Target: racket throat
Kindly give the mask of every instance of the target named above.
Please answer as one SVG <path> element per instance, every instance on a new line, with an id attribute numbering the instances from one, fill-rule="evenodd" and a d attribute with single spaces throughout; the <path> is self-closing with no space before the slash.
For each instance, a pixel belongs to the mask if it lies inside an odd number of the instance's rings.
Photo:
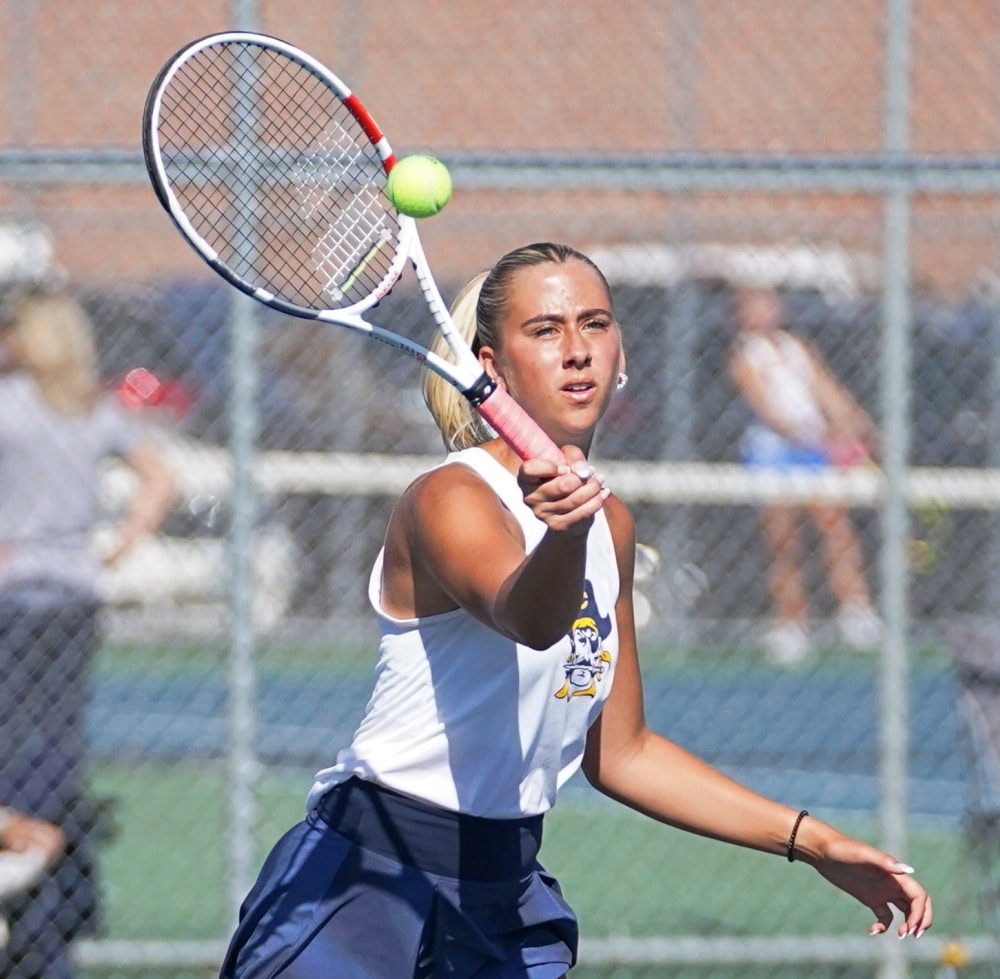
<path id="1" fill-rule="evenodd" d="M 473 407 L 477 408 L 487 400 L 498 389 L 498 383 L 483 372 L 473 385 L 462 390 L 463 395 Z"/>

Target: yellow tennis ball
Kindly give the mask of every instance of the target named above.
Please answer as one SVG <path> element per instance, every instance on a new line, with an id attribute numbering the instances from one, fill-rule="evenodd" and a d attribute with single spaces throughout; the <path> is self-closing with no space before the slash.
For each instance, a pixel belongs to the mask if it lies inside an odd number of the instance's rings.
<path id="1" fill-rule="evenodd" d="M 414 218 L 424 218 L 437 214 L 449 201 L 452 190 L 452 181 L 447 167 L 437 159 L 424 155 L 412 155 L 399 160 L 389 173 L 386 191 L 389 198 L 400 212 Z"/>

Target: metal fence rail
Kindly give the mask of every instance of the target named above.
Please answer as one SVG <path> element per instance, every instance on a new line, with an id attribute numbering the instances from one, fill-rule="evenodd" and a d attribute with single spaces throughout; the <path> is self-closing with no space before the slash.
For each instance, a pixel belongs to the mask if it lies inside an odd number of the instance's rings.
<path id="1" fill-rule="evenodd" d="M 633 380 L 613 406 L 597 449 L 610 484 L 633 508 L 645 552 L 642 639 L 649 713 L 716 763 L 782 793 L 810 793 L 833 820 L 850 819 L 901 856 L 916 846 L 939 905 L 943 931 L 914 945 L 855 940 L 832 904 L 830 934 L 812 935 L 794 911 L 813 900 L 776 886 L 774 916 L 788 915 L 790 933 L 775 935 L 746 905 L 758 870 L 736 859 L 699 922 L 672 905 L 641 827 L 624 824 L 614 860 L 636 906 L 605 911 L 601 900 L 617 881 L 589 884 L 555 834 L 547 845 L 580 896 L 585 966 L 619 978 L 654 967 L 752 968 L 760 976 L 850 962 L 893 978 L 959 959 L 997 965 L 999 854 L 969 836 L 994 816 L 973 779 L 975 753 L 955 689 L 955 643 L 971 633 L 992 650 L 1000 565 L 1000 100 L 995 92 L 1000 16 L 992 2 L 768 0 L 757 5 L 555 1 L 502 17 L 484 4 L 378 4 L 233 0 L 214 11 L 181 3 L 165 18 L 119 0 L 0 5 L 7 68 L 0 87 L 0 286 L 17 286 L 23 228 L 41 234 L 52 250 L 39 272 L 62 281 L 91 317 L 106 392 L 163 447 L 181 496 L 163 531 L 101 577 L 106 631 L 92 667 L 89 792 L 113 800 L 117 815 L 101 846 L 104 924 L 75 947 L 87 976 L 213 969 L 262 851 L 298 814 L 312 767 L 348 735 L 371 669 L 365 582 L 394 494 L 441 456 L 412 365 L 335 333 L 259 310 L 208 277 L 172 230 L 150 192 L 137 137 L 142 100 L 156 70 L 180 45 L 225 24 L 270 32 L 302 45 L 353 82 L 400 150 L 432 150 L 451 167 L 455 200 L 421 232 L 446 294 L 512 245 L 545 237 L 567 240 L 594 255 L 612 282 Z M 880 465 L 777 477 L 748 467 L 743 454 L 754 413 L 733 381 L 734 285 L 750 281 L 779 288 L 787 330 L 809 341 L 880 429 Z M 817 504 L 846 506 L 885 634 L 876 654 L 855 653 L 838 629 L 839 600 L 825 570 L 823 536 L 805 512 Z M 777 663 L 766 645 L 776 610 L 762 513 L 769 505 L 795 509 L 809 609 L 810 649 L 795 665 Z M 122 469 L 108 467 L 95 540 L 104 541 L 135 487 Z M 607 811 L 572 787 L 570 822 L 581 840 L 603 828 Z M 401 287 L 384 314 L 416 329 L 421 306 Z M 765 720 L 770 708 L 796 736 L 777 743 Z M 694 859 L 668 851 L 672 868 L 690 885 Z M 138 396 L 128 376 L 139 368 L 153 380 Z M 74 76 L 42 70 L 49 61 L 82 66 Z M 642 908 L 664 904 L 674 918 L 652 922 Z"/>

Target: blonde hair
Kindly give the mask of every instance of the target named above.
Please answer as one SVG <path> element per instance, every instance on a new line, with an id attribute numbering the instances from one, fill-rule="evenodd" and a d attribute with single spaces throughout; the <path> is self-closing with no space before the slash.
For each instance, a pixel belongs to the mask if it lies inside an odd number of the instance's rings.
<path id="1" fill-rule="evenodd" d="M 483 345 L 499 350 L 501 346 L 500 326 L 507 309 L 507 299 L 513 278 L 519 270 L 541 264 L 580 261 L 595 271 L 603 284 L 611 303 L 611 290 L 603 273 L 587 256 L 567 245 L 544 242 L 525 246 L 507 253 L 490 270 L 478 273 L 462 289 L 452 304 L 451 313 L 456 329 L 476 354 Z M 493 438 L 495 434 L 462 394 L 433 371 L 425 370 L 422 386 L 424 400 L 440 431 L 446 448 L 453 451 L 479 445 Z M 453 360 L 447 342 L 439 336 L 430 349 L 446 359 Z"/>
<path id="2" fill-rule="evenodd" d="M 461 393 L 434 371 L 426 369 L 423 376 L 422 389 L 424 400 L 441 433 L 446 449 L 453 451 L 478 445 L 490 440 L 494 434 L 484 420 Z M 478 352 L 477 321 L 476 311 L 482 286 L 489 273 L 485 271 L 479 273 L 468 282 L 458 294 L 451 307 L 451 315 L 456 331 L 474 352 Z M 432 351 L 447 360 L 454 361 L 448 342 L 439 335 L 431 347 Z"/>
<path id="3" fill-rule="evenodd" d="M 19 298 L 14 304 L 6 328 L 13 332 L 18 344 L 18 359 L 20 366 L 31 374 L 47 404 L 56 412 L 67 415 L 87 414 L 95 407 L 100 395 L 96 350 L 90 320 L 81 306 L 69 296 L 36 292 Z"/>

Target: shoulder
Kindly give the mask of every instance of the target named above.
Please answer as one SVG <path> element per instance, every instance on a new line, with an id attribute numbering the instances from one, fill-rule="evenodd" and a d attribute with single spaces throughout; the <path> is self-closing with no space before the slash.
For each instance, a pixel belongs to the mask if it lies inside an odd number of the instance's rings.
<path id="1" fill-rule="evenodd" d="M 400 495 L 390 515 L 384 542 L 383 579 L 384 599 L 393 607 L 411 614 L 426 615 L 453 609 L 462 603 L 455 598 L 455 574 L 467 580 L 470 565 L 489 563 L 489 556 L 502 552 L 512 542 L 524 548 L 524 536 L 516 520 L 487 483 L 467 466 L 449 463 L 417 477 Z"/>
<path id="2" fill-rule="evenodd" d="M 485 498 L 499 501 L 496 493 L 483 476 L 470 467 L 459 462 L 449 462 L 420 475 L 404 491 L 403 496 L 424 505 L 434 505 L 443 500 L 453 501 L 459 499 Z"/>
<path id="3" fill-rule="evenodd" d="M 614 544 L 620 570 L 623 575 L 627 572 L 630 577 L 634 566 L 634 560 L 636 540 L 634 519 L 627 505 L 618 497 L 613 492 L 605 502 L 604 509 Z"/>
<path id="4" fill-rule="evenodd" d="M 776 339 L 783 350 L 795 350 L 810 356 L 816 356 L 816 349 L 808 340 L 801 336 L 786 329 L 782 329 L 777 335 Z"/>
<path id="5" fill-rule="evenodd" d="M 450 524 L 495 521 L 500 515 L 506 515 L 505 519 L 512 519 L 496 492 L 482 476 L 468 466 L 453 461 L 418 476 L 403 492 L 397 501 L 393 514 L 395 521 L 402 520 L 424 530 L 445 522 Z"/>
<path id="6" fill-rule="evenodd" d="M 736 371 L 760 370 L 773 360 L 775 349 L 772 341 L 765 337 L 755 333 L 740 333 L 731 343 L 729 360 L 731 368 Z"/>
<path id="7" fill-rule="evenodd" d="M 824 369 L 825 361 L 818 348 L 811 342 L 803 337 L 784 330 L 781 336 L 782 347 L 788 357 L 797 358 L 798 363 L 806 363 L 815 368 Z"/>
<path id="8" fill-rule="evenodd" d="M 621 536 L 634 536 L 634 519 L 630 510 L 623 500 L 612 492 L 605 502 L 604 509 L 613 536 L 617 539 Z"/>

